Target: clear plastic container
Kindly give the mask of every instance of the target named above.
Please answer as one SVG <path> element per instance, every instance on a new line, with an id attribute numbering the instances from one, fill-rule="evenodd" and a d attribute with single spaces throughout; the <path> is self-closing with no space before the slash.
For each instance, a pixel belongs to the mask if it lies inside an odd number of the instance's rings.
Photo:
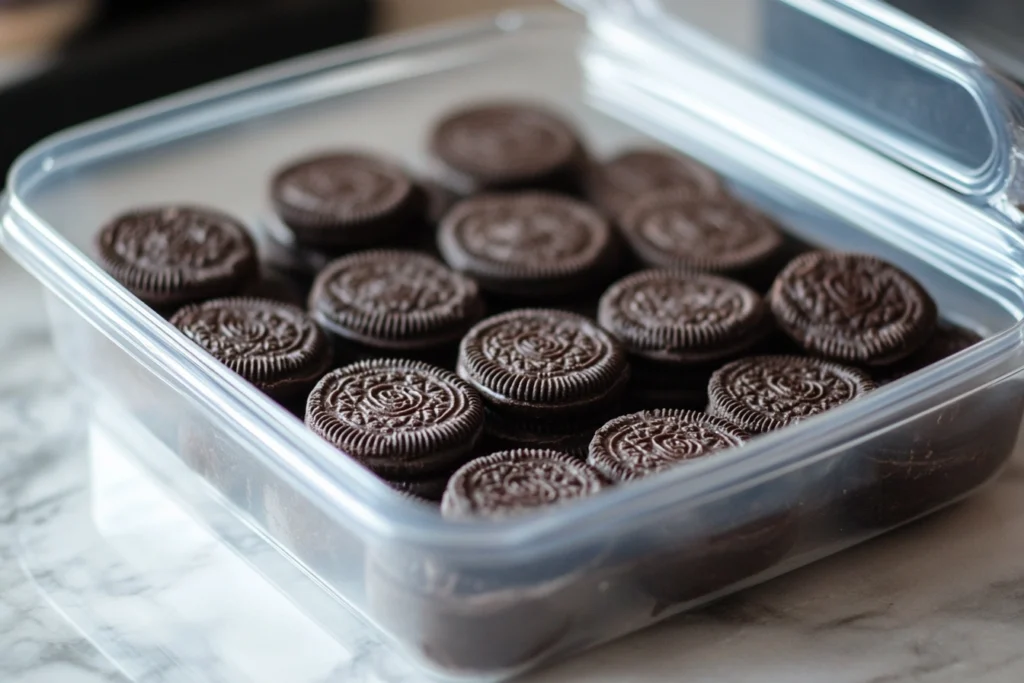
<path id="1" fill-rule="evenodd" d="M 126 432 L 144 435 L 135 456 L 203 519 L 218 500 L 307 573 L 323 590 L 294 596 L 314 614 L 331 614 L 314 603 L 329 598 L 365 619 L 437 674 L 503 676 L 638 629 L 680 611 L 811 562 L 962 498 L 995 476 L 1016 446 L 1024 410 L 1024 241 L 1018 231 L 1018 106 L 1013 91 L 969 52 L 879 3 L 799 0 L 738 0 L 728 23 L 711 23 L 705 2 L 582 1 L 590 21 L 561 13 L 519 13 L 323 53 L 201 89 L 66 132 L 27 151 L 10 175 L 3 216 L 3 246 L 46 286 L 56 348 Z M 824 246 L 877 253 L 911 272 L 935 295 L 944 317 L 986 333 L 983 343 L 852 403 L 708 460 L 540 514 L 499 522 L 446 523 L 434 509 L 403 498 L 207 355 L 107 276 L 89 257 L 93 234 L 108 217 L 137 204 L 184 201 L 214 205 L 244 218 L 259 232 L 268 217 L 267 182 L 274 169 L 293 157 L 325 147 L 359 146 L 401 157 L 417 172 L 429 173 L 425 133 L 442 112 L 469 101 L 498 97 L 542 101 L 576 119 L 597 156 L 653 138 L 705 161 L 799 238 Z M 843 63 L 808 59 L 808 48 L 832 36 L 847 39 L 845 58 L 862 57 L 874 75 L 840 72 Z"/>

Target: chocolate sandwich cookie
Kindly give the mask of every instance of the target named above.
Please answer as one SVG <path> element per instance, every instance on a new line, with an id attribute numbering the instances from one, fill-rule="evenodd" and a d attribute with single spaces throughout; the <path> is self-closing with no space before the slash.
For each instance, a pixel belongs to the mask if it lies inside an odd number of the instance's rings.
<path id="1" fill-rule="evenodd" d="M 472 328 L 462 340 L 459 351 L 458 373 L 480 392 L 489 406 L 505 415 L 516 414 L 532 418 L 559 418 L 571 414 L 578 415 L 606 407 L 616 399 L 628 380 L 629 370 L 625 354 L 618 343 L 606 332 L 584 317 L 563 311 L 544 309 L 522 309 L 487 318 Z"/>
<path id="2" fill-rule="evenodd" d="M 492 189 L 541 188 L 571 192 L 578 187 L 581 164 L 585 155 L 583 147 L 572 126 L 554 114 L 539 107 L 521 104 L 495 103 L 476 106 L 454 112 L 443 119 L 434 129 L 430 143 L 431 152 L 446 168 L 453 180 L 460 183 L 466 191 Z"/>
<path id="3" fill-rule="evenodd" d="M 677 611 L 686 603 L 706 598 L 773 568 L 783 561 L 796 544 L 800 527 L 797 515 L 789 509 L 757 500 L 760 494 L 744 495 L 716 507 L 731 509 L 690 510 L 675 520 L 658 525 L 640 534 L 631 543 L 643 549 L 641 559 L 628 570 L 630 577 L 635 577 L 637 588 L 653 600 L 652 616 L 660 616 L 670 610 Z"/>
<path id="4" fill-rule="evenodd" d="M 475 517 L 498 518 L 532 512 L 538 509 L 562 504 L 600 492 L 606 485 L 599 472 L 578 458 L 557 451 L 534 449 L 520 449 L 496 453 L 469 461 L 453 474 L 444 493 L 441 510 L 444 517 L 458 519 Z"/>
<path id="5" fill-rule="evenodd" d="M 419 361 L 378 359 L 355 363 L 330 372 L 320 381 L 309 396 L 306 412 L 306 424 L 315 433 L 381 477 L 393 481 L 420 481 L 436 478 L 452 471 L 467 459 L 483 429 L 484 414 L 481 400 L 469 385 L 452 373 Z"/>
<path id="6" fill-rule="evenodd" d="M 557 652 L 572 629 L 574 617 L 582 605 L 591 605 L 600 598 L 589 577 L 585 560 L 545 562 L 548 572 L 539 574 L 534 566 L 475 566 L 446 561 L 442 558 L 398 549 L 370 554 L 365 571 L 368 606 L 373 618 L 387 627 L 389 631 L 415 645 L 418 655 L 431 663 L 432 668 L 451 675 L 485 674 L 489 677 L 500 671 L 520 671 Z"/>
<path id="7" fill-rule="evenodd" d="M 695 364 L 733 356 L 753 346 L 769 331 L 770 314 L 761 297 L 753 290 L 739 282 L 716 276 L 659 270 L 647 270 L 625 277 L 611 286 L 600 299 L 598 320 L 630 353 L 650 360 L 668 363 Z"/>
<path id="8" fill-rule="evenodd" d="M 773 283 L 769 298 L 771 307 L 780 328 L 810 353 L 840 362 L 876 366 L 888 365 L 905 358 L 923 345 L 934 331 L 937 319 L 936 304 L 925 289 L 907 273 L 876 257 L 858 254 L 815 251 L 799 256 L 786 266 Z"/>
<path id="9" fill-rule="evenodd" d="M 833 486 L 833 496 L 841 503 L 842 523 L 876 530 L 903 523 L 959 499 L 993 478 L 1015 453 L 1024 406 L 1024 399 L 1011 384 L 998 384 L 979 392 L 968 393 L 917 416 L 858 446 L 844 459 Z"/>
<path id="10" fill-rule="evenodd" d="M 460 202 L 443 218 L 438 235 L 438 246 L 445 261 L 455 269 L 473 276 L 486 292 L 513 297 L 550 299 L 575 294 L 601 283 L 609 276 L 616 257 L 615 244 L 610 226 L 596 211 L 579 201 L 546 193 L 525 193 L 480 195 Z"/>
<path id="11" fill-rule="evenodd" d="M 118 216 L 102 228 L 95 239 L 99 260 L 106 271 L 145 303 L 164 311 L 205 299 L 239 293 L 258 276 L 258 265 L 256 251 L 252 238 L 240 222 L 220 212 L 205 208 L 185 206 L 168 206 L 135 210 Z"/>
<path id="12" fill-rule="evenodd" d="M 772 271 L 778 268 L 776 256 L 783 244 L 783 236 L 768 217 L 736 199 L 724 194 L 710 198 L 694 194 L 690 191 L 671 190 L 640 196 L 621 216 L 619 227 L 634 257 L 646 266 L 725 274 L 766 286 L 771 282 Z"/>
<path id="13" fill-rule="evenodd" d="M 327 337 L 304 310 L 292 305 L 266 299 L 246 298 L 223 298 L 188 306 L 179 310 L 170 320 L 179 330 L 230 369 L 271 397 L 288 406 L 303 401 L 316 383 L 331 368 L 332 350 Z"/>
<path id="14" fill-rule="evenodd" d="M 309 299 L 309 308 L 314 319 L 336 339 L 340 356 L 352 359 L 374 354 L 411 354 L 445 363 L 452 362 L 445 354 L 453 356 L 456 344 L 470 326 L 483 315 L 483 304 L 476 284 L 473 280 L 451 270 L 430 256 L 403 250 L 372 250 L 352 254 L 331 262 L 316 278 Z"/>
<path id="15" fill-rule="evenodd" d="M 842 476 L 835 487 L 842 505 L 842 520 L 846 526 L 851 522 L 858 527 L 876 529 L 898 525 L 935 510 L 959 499 L 995 476 L 1011 456 L 1016 439 L 1016 429 L 1011 434 L 1005 425 L 987 421 L 989 428 L 983 435 L 970 428 L 971 438 L 965 439 L 952 437 L 947 433 L 937 439 L 922 432 L 913 436 L 905 434 L 886 439 L 885 443 L 861 454 L 842 471 Z"/>
<path id="16" fill-rule="evenodd" d="M 582 459 L 586 458 L 589 444 L 596 430 L 613 414 L 613 406 L 595 411 L 592 415 L 561 417 L 555 419 L 533 418 L 486 409 L 485 436 L 481 443 L 491 452 L 527 448 L 559 451 Z"/>
<path id="17" fill-rule="evenodd" d="M 724 418 L 753 434 L 758 434 L 776 430 L 856 399 L 875 388 L 874 382 L 865 374 L 858 370 L 818 359 L 794 356 L 761 356 L 741 359 L 724 366 L 712 375 L 709 386 L 709 413 Z"/>
<path id="18" fill-rule="evenodd" d="M 459 200 L 461 195 L 446 185 L 432 179 L 420 178 L 416 184 L 417 201 L 419 206 L 416 213 L 421 216 L 421 222 L 416 226 L 411 226 L 405 238 L 395 243 L 395 246 L 422 252 L 440 258 L 437 242 L 437 229 L 442 219 Z"/>
<path id="19" fill-rule="evenodd" d="M 904 359 L 891 365 L 876 368 L 874 374 L 879 384 L 887 384 L 939 362 L 982 341 L 982 337 L 974 331 L 946 322 L 940 321 L 930 339 L 918 350 Z"/>
<path id="20" fill-rule="evenodd" d="M 268 476 L 264 468 L 254 462 L 251 451 L 244 445 L 226 433 L 224 429 L 201 418 L 190 417 L 180 423 L 178 430 L 178 455 L 184 464 L 233 505 L 251 515 L 258 515 L 263 508 L 262 489 Z"/>
<path id="21" fill-rule="evenodd" d="M 718 451 L 740 446 L 750 437 L 745 431 L 724 419 L 699 412 L 682 410 L 654 410 L 629 414 L 613 419 L 598 430 L 589 446 L 588 462 L 611 481 L 624 481 L 642 478 L 712 454 Z"/>
<path id="22" fill-rule="evenodd" d="M 261 262 L 271 268 L 286 275 L 307 291 L 316 275 L 331 261 L 347 252 L 345 249 L 322 249 L 300 246 L 289 228 L 275 216 L 266 216 L 260 222 L 260 227 L 263 238 L 260 243 L 260 254 Z"/>
<path id="23" fill-rule="evenodd" d="M 714 171 L 690 158 L 674 152 L 655 150 L 628 150 L 618 155 L 604 164 L 592 166 L 587 176 L 586 198 L 616 220 L 638 199 L 649 194 L 671 190 L 681 196 L 690 197 L 697 201 L 708 201 L 724 193 L 724 188 L 720 178 Z"/>
<path id="24" fill-rule="evenodd" d="M 682 509 L 677 518 L 670 514 L 625 540 L 619 554 L 625 562 L 626 582 L 636 582 L 640 590 L 655 599 L 654 613 L 710 594 L 767 569 L 782 559 L 795 542 L 797 521 L 786 505 L 792 497 L 774 481 L 772 487 L 748 489 L 723 501 Z M 653 410 L 621 416 L 600 427 L 590 445 L 588 462 L 611 482 L 630 481 L 652 476 L 745 444 L 748 433 L 724 419 L 691 410 Z"/>
<path id="25" fill-rule="evenodd" d="M 303 159 L 284 168 L 274 176 L 271 186 L 271 199 L 277 215 L 292 232 L 299 246 L 318 249 L 354 248 L 381 245 L 398 238 L 421 218 L 415 212 L 424 209 L 413 182 L 401 168 L 389 162 L 362 153 L 338 152 Z"/>
<path id="26" fill-rule="evenodd" d="M 427 179 L 422 179 L 417 183 L 424 207 L 424 216 L 429 226 L 437 226 L 443 218 L 460 199 L 460 195 L 452 189 L 438 182 Z"/>
<path id="27" fill-rule="evenodd" d="M 432 503 L 440 503 L 449 478 L 449 474 L 444 474 L 430 478 L 418 479 L 384 480 L 394 489 L 413 498 Z"/>
<path id="28" fill-rule="evenodd" d="M 710 374 L 724 362 L 758 345 L 772 330 L 771 316 L 760 295 L 741 283 L 712 275 L 661 270 L 647 270 L 625 277 L 611 286 L 601 298 L 598 308 L 598 322 L 628 350 L 633 371 L 629 391 L 631 404 L 637 407 L 688 407 L 703 410 Z"/>
<path id="29" fill-rule="evenodd" d="M 270 267 L 264 267 L 260 269 L 258 279 L 247 287 L 240 295 L 241 297 L 273 300 L 305 308 L 307 293 L 301 284 L 287 274 Z"/>

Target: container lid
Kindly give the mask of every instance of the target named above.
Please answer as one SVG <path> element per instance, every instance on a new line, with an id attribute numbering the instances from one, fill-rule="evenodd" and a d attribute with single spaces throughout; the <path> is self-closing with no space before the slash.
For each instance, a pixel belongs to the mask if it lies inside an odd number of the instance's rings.
<path id="1" fill-rule="evenodd" d="M 728 0 L 730 11 L 724 18 L 719 3 L 690 0 L 566 0 L 587 14 L 595 28 L 614 24 L 616 32 L 633 34 L 632 50 L 660 50 L 664 54 L 683 53 L 729 71 L 736 77 L 926 176 L 982 203 L 1005 199 L 1020 205 L 1023 184 L 1016 180 L 1018 141 L 1024 120 L 1021 91 L 964 46 L 888 4 L 874 0 Z M 671 69 L 663 69 L 659 77 L 671 78 Z"/>

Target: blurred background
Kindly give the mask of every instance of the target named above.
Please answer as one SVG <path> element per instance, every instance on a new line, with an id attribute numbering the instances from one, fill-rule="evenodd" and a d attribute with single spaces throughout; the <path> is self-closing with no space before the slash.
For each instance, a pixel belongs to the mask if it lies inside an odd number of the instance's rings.
<path id="1" fill-rule="evenodd" d="M 380 33 L 402 30 L 467 14 L 487 14 L 514 6 L 555 5 L 554 0 L 0 0 L 0 169 L 5 169 L 24 148 L 46 135 L 84 121 L 196 85 L 287 58 Z M 1017 0 L 889 0 L 894 4 L 948 33 L 1019 80 L 1024 80 L 1024 48 L 1018 38 L 1024 34 L 1024 2 Z M 756 0 L 669 0 L 673 2 L 704 6 L 716 12 Z"/>
<path id="2" fill-rule="evenodd" d="M 19 152 L 43 136 L 81 122 L 196 85 L 294 56 L 380 33 L 445 20 L 461 14 L 488 14 L 507 7 L 555 3 L 535 0 L 0 0 L 0 168 L 6 169 Z"/>

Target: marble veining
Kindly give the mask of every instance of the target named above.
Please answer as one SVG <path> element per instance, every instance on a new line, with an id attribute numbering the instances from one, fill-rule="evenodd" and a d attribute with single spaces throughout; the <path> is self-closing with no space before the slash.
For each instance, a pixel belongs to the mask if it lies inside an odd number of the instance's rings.
<path id="1" fill-rule="evenodd" d="M 49 345 L 37 298 L 25 295 L 0 302 L 6 325 L 0 336 L 4 370 L 0 375 L 0 680 L 24 683 L 248 681 L 408 683 L 423 677 L 396 652 L 355 621 L 340 637 L 327 634 L 223 544 L 155 489 L 147 489 L 117 455 L 116 445 L 89 423 L 90 395 L 72 381 Z M 984 494 L 934 517 L 771 582 L 527 676 L 533 683 L 664 681 L 887 683 L 993 683 L 1024 680 L 1024 462 L 1020 458 Z M 0 286 L 27 287 L 25 276 L 0 259 Z"/>

